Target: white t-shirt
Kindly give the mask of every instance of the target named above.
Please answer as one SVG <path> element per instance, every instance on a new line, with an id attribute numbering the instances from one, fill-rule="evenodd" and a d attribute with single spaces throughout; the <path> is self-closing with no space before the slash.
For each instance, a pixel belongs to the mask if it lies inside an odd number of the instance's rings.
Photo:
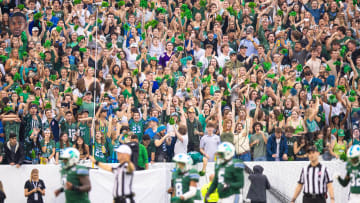
<path id="1" fill-rule="evenodd" d="M 174 148 L 174 153 L 175 155 L 179 153 L 185 153 L 185 154 L 187 153 L 188 139 L 188 134 L 186 134 L 182 136 L 183 140 L 182 143 L 178 138 L 176 141 Z"/>

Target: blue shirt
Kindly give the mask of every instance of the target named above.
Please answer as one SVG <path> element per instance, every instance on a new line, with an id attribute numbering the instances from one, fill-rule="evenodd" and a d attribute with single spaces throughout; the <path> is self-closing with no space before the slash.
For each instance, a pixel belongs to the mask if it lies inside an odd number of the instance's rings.
<path id="1" fill-rule="evenodd" d="M 149 135 L 152 140 L 153 138 L 156 134 L 157 133 L 153 131 L 152 128 L 148 128 L 144 133 L 144 135 L 147 134 Z"/>
<path id="2" fill-rule="evenodd" d="M 243 45 L 247 47 L 246 56 L 251 56 L 251 54 L 255 54 L 256 55 L 258 54 L 257 50 L 251 41 L 247 39 L 244 39 L 240 41 L 240 45 L 238 51 L 240 51 L 240 46 Z M 259 44 L 259 40 L 257 38 L 253 38 L 254 44 L 255 42 L 258 46 Z"/>

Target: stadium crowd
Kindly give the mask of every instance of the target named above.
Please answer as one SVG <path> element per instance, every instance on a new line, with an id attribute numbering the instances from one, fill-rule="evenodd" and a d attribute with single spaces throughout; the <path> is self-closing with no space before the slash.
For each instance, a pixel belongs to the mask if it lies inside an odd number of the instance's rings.
<path id="1" fill-rule="evenodd" d="M 359 133 L 360 55 L 359 45 L 360 13 L 360 3 L 356 0 L 335 1 L 331 0 L 259 0 L 254 1 L 222 0 L 119 0 L 100 1 L 84 0 L 2 0 L 0 18 L 0 140 L 0 161 L 5 164 L 17 165 L 26 164 L 59 164 L 59 154 L 67 147 L 73 146 L 80 151 L 82 161 L 93 155 L 100 162 L 117 163 L 116 153 L 113 149 L 123 144 L 129 144 L 133 151 L 133 156 L 137 169 L 146 169 L 149 162 L 170 162 L 173 156 L 178 153 L 199 152 L 211 162 L 219 144 L 224 141 L 235 144 L 236 158 L 246 161 L 274 161 L 309 160 L 305 149 L 314 144 L 324 160 L 340 159 L 351 145 L 360 143 Z"/>

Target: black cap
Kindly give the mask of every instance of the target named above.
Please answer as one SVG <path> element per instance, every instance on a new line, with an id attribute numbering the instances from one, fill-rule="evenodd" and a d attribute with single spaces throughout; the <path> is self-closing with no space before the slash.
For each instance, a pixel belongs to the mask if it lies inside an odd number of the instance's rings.
<path id="1" fill-rule="evenodd" d="M 9 138 L 11 139 L 12 138 L 16 138 L 17 137 L 15 133 L 10 133 Z"/>
<path id="2" fill-rule="evenodd" d="M 240 49 L 246 48 L 247 50 L 247 46 L 243 45 L 242 46 L 241 44 Z"/>

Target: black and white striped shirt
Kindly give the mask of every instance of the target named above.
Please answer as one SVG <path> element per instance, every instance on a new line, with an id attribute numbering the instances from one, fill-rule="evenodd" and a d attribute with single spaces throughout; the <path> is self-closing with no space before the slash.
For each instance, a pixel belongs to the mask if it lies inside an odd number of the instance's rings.
<path id="1" fill-rule="evenodd" d="M 115 175 L 115 181 L 113 191 L 113 197 L 116 198 L 114 197 L 130 196 L 132 193 L 132 187 L 133 177 L 133 173 L 128 173 L 128 163 L 125 163 L 121 164 L 117 167 L 113 167 L 112 170 Z"/>
<path id="2" fill-rule="evenodd" d="M 302 171 L 298 182 L 299 184 L 303 184 L 303 193 L 308 194 L 323 195 L 327 193 L 327 184 L 333 182 L 333 181 L 326 167 L 322 165 L 319 163 L 318 165 L 314 167 L 310 164 L 302 169 Z"/>

